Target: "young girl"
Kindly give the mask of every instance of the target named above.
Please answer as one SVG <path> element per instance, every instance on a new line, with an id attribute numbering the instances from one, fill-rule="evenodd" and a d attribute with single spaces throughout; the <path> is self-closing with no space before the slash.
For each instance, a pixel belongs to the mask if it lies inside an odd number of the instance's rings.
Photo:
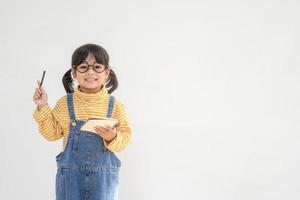
<path id="1" fill-rule="evenodd" d="M 113 152 L 118 152 L 122 150 L 130 143 L 131 137 L 131 130 L 129 122 L 126 115 L 124 105 L 117 99 L 110 95 L 118 86 L 117 77 L 109 65 L 109 57 L 105 49 L 100 46 L 93 44 L 86 44 L 76 49 L 72 56 L 72 67 L 67 71 L 63 77 L 63 84 L 67 94 L 59 99 L 52 110 L 47 103 L 48 96 L 43 87 L 36 88 L 33 99 L 37 107 L 33 114 L 34 118 L 38 124 L 39 131 L 48 141 L 53 141 L 63 138 L 63 150 L 60 154 L 56 156 L 57 167 L 56 182 L 56 200 L 81 200 L 85 199 L 94 200 L 116 200 L 118 196 L 119 170 L 121 162 Z M 96 126 L 94 130 L 98 133 L 89 132 L 80 130 L 81 126 L 91 116 L 113 118 L 119 120 L 119 126 L 113 128 Z M 78 83 L 77 88 L 73 89 L 73 80 L 72 75 Z"/>

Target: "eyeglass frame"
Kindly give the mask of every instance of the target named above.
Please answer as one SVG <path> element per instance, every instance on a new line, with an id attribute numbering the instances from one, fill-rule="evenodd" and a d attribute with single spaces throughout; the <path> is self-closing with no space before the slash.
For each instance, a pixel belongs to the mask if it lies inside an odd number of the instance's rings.
<path id="1" fill-rule="evenodd" d="M 105 69 L 109 68 L 109 67 L 108 65 L 104 65 L 96 62 L 94 64 L 90 65 L 85 61 L 83 61 L 83 62 L 76 66 L 73 66 L 71 67 L 80 73 L 85 73 L 89 71 L 89 70 L 91 66 L 96 73 L 101 73 L 105 71 Z M 87 66 L 87 70 L 83 72 L 82 72 L 77 69 L 79 65 L 80 66 L 82 64 L 85 63 Z M 100 72 L 96 71 L 95 68 L 95 64 L 103 65 L 104 67 L 104 69 Z"/>

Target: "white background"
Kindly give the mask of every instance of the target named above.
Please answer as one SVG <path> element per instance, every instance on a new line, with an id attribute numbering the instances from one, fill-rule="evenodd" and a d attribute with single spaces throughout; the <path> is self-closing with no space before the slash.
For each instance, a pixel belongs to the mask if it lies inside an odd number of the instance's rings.
<path id="1" fill-rule="evenodd" d="M 61 80 L 62 76 L 69 68 L 73 51 L 82 44 L 95 43 L 104 47 L 110 55 L 112 65 L 118 75 L 120 86 L 115 94 L 125 105 L 133 130 L 133 140 L 126 150 L 118 154 L 122 162 L 119 197 L 123 200 L 203 199 L 208 200 L 300 200 L 299 114 L 300 64 L 299 47 L 300 23 L 300 1 L 259 0 L 167 1 L 33 1 L 1 1 L 0 5 L 0 32 L 1 80 L 0 199 L 11 200 L 51 200 L 55 198 L 55 179 L 56 169 L 55 156 L 62 150 L 62 141 L 49 142 L 42 137 L 32 116 L 35 106 L 32 98 L 36 85 L 36 80 L 40 79 L 43 69 L 47 70 L 44 86 L 49 96 L 49 104 L 53 107 L 58 99 L 65 94 Z"/>

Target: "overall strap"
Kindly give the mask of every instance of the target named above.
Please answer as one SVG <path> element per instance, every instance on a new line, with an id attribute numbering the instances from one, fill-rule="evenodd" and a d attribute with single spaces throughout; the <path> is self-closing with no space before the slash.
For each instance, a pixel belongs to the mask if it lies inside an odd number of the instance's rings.
<path id="1" fill-rule="evenodd" d="M 76 120 L 75 119 L 74 107 L 73 102 L 73 95 L 74 94 L 71 93 L 67 94 L 67 101 L 69 113 L 70 119 L 72 121 Z"/>
<path id="2" fill-rule="evenodd" d="M 109 103 L 107 112 L 107 116 L 105 117 L 110 118 L 112 117 L 112 115 L 114 105 L 115 97 L 114 96 L 110 96 L 109 99 Z"/>

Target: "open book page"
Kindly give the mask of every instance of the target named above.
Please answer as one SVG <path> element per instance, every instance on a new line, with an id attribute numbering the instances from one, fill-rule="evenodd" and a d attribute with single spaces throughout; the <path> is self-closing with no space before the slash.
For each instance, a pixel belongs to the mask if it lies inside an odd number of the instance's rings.
<path id="1" fill-rule="evenodd" d="M 109 118 L 103 118 L 95 117 L 91 117 L 83 124 L 80 130 L 83 131 L 87 131 L 97 133 L 94 128 L 96 127 L 94 126 L 100 126 L 106 128 L 106 126 L 112 127 L 117 127 L 119 124 L 117 119 Z"/>

